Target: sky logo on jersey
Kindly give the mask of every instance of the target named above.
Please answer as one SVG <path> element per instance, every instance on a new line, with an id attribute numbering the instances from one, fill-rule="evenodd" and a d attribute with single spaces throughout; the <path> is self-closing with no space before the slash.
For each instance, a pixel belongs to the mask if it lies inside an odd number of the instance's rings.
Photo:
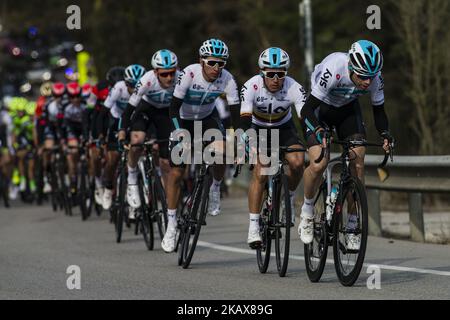
<path id="1" fill-rule="evenodd" d="M 152 101 L 158 104 L 163 105 L 168 105 L 171 103 L 172 99 L 172 94 L 167 94 L 167 92 L 163 91 L 159 91 L 157 92 L 149 92 L 146 96 Z"/>
<path id="2" fill-rule="evenodd" d="M 204 105 L 208 105 L 214 103 L 215 101 L 223 92 L 207 92 L 191 90 L 188 90 L 188 91 L 184 99 L 184 103 L 191 105 L 198 105 L 196 106 Z"/>

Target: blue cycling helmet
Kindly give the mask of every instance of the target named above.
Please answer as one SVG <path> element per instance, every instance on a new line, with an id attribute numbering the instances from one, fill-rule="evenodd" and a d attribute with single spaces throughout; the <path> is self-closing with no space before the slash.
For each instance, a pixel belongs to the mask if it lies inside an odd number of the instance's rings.
<path id="1" fill-rule="evenodd" d="M 222 41 L 218 39 L 210 39 L 205 41 L 202 45 L 199 50 L 199 54 L 201 58 L 210 57 L 220 58 L 226 60 L 229 58 L 229 51 L 227 45 Z"/>
<path id="2" fill-rule="evenodd" d="M 279 68 L 287 70 L 290 66 L 290 58 L 288 54 L 283 50 L 274 46 L 263 51 L 260 56 L 258 62 L 260 69 L 269 68 Z"/>
<path id="3" fill-rule="evenodd" d="M 176 55 L 176 54 L 169 50 L 165 49 L 157 51 L 154 55 L 153 55 L 151 64 L 152 64 L 153 69 L 169 69 L 176 68 L 178 65 L 178 59 Z"/>
<path id="4" fill-rule="evenodd" d="M 143 75 L 144 75 L 146 71 L 144 67 L 140 65 L 135 64 L 128 66 L 125 70 L 125 74 L 124 79 L 125 81 L 133 86 L 135 86 Z"/>
<path id="5" fill-rule="evenodd" d="M 379 72 L 380 72 L 383 66 L 383 57 L 380 49 L 373 42 L 365 40 L 360 40 L 354 43 L 353 43 L 349 51 L 349 69 L 357 74 L 357 75 L 371 77 L 375 76 Z"/>

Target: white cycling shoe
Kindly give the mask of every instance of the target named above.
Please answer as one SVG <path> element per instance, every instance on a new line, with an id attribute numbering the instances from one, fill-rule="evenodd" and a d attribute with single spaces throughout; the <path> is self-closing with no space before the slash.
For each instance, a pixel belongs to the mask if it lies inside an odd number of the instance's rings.
<path id="1" fill-rule="evenodd" d="M 161 244 L 162 249 L 167 253 L 171 253 L 175 251 L 177 240 L 177 228 L 171 225 L 169 225 L 166 232 Z"/>
<path id="2" fill-rule="evenodd" d="M 111 208 L 112 204 L 112 202 L 113 190 L 112 190 L 105 188 L 103 195 L 102 204 L 104 210 L 108 210 Z"/>
<path id="3" fill-rule="evenodd" d="M 314 235 L 314 217 L 310 217 L 306 218 L 302 216 L 301 217 L 301 221 L 298 228 L 298 233 L 300 236 L 301 240 L 304 244 L 308 244 L 312 243 Z"/>
<path id="4" fill-rule="evenodd" d="M 258 229 L 250 228 L 249 230 L 247 242 L 251 249 L 256 249 L 260 247 L 262 243 L 262 239 L 260 233 Z"/>
<path id="5" fill-rule="evenodd" d="M 96 188 L 95 189 L 95 202 L 99 205 L 101 206 L 102 204 L 103 199 L 104 189 L 103 187 L 98 187 Z"/>
<path id="6" fill-rule="evenodd" d="M 138 185 L 128 185 L 127 190 L 127 201 L 130 207 L 137 209 L 141 207 L 141 200 L 139 194 L 139 189 Z"/>
<path id="7" fill-rule="evenodd" d="M 211 189 L 209 193 L 209 199 L 208 210 L 208 214 L 212 216 L 216 216 L 220 214 L 221 212 L 221 208 L 220 189 L 217 190 Z"/>
<path id="8" fill-rule="evenodd" d="M 52 188 L 49 182 L 47 181 L 45 181 L 43 189 L 43 193 L 46 194 L 48 194 L 52 192 Z"/>

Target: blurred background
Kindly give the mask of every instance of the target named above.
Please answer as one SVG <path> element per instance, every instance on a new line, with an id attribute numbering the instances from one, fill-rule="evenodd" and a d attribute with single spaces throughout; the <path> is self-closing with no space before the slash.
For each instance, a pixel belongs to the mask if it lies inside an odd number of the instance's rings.
<path id="1" fill-rule="evenodd" d="M 31 98 L 38 95 L 40 85 L 43 81 L 67 79 L 95 82 L 112 66 L 139 63 L 149 68 L 152 54 L 158 49 L 167 48 L 176 52 L 183 67 L 197 61 L 199 45 L 207 38 L 216 37 L 226 41 L 232 55 L 228 67 L 240 85 L 257 73 L 257 58 L 261 51 L 270 46 L 280 46 L 290 54 L 292 61 L 290 75 L 306 87 L 310 87 L 305 65 L 305 48 L 306 38 L 305 17 L 299 15 L 299 0 L 233 0 L 211 1 L 161 0 L 94 0 L 76 1 L 54 0 L 29 1 L 19 0 L 1 0 L 0 5 L 0 95 L 24 95 Z M 420 155 L 435 155 L 450 154 L 450 56 L 450 27 L 450 0 L 419 0 L 351 1 L 311 0 L 314 65 L 330 53 L 348 50 L 351 43 L 359 39 L 373 40 L 382 49 L 385 59 L 384 75 L 385 81 L 386 107 L 391 123 L 391 130 L 397 141 L 397 154 Z M 77 4 L 81 9 L 81 30 L 68 30 L 66 23 L 69 16 L 66 12 L 67 6 Z M 370 15 L 365 12 L 369 5 L 378 5 L 381 10 L 381 29 L 370 30 L 365 26 Z M 362 98 L 366 121 L 372 139 L 376 137 L 368 98 Z"/>

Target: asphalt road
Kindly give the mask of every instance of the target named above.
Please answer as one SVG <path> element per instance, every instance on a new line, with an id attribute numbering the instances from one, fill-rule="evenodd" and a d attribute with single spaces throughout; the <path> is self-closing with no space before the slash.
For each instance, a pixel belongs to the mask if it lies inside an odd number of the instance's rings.
<path id="1" fill-rule="evenodd" d="M 269 300 L 326 299 L 450 299 L 450 245 L 423 244 L 373 237 L 369 238 L 365 266 L 357 283 L 351 288 L 342 287 L 335 274 L 331 253 L 321 282 L 314 284 L 308 280 L 303 259 L 303 247 L 295 232 L 291 248 L 292 252 L 287 278 L 280 278 L 276 272 L 275 259 L 271 261 L 268 274 L 261 275 L 257 268 L 255 253 L 246 246 L 248 220 L 245 198 L 239 197 L 223 200 L 223 215 L 208 218 L 208 226 L 204 228 L 190 269 L 184 270 L 177 266 L 177 254 L 166 254 L 161 250 L 159 238 L 153 252 L 147 251 L 141 236 L 135 236 L 132 231 L 127 230 L 122 244 L 116 244 L 114 229 L 105 215 L 82 223 L 79 213 L 72 217 L 66 217 L 60 212 L 55 213 L 48 207 L 16 205 L 15 209 L 0 208 L 0 299 L 125 299 L 228 300 L 265 299 Z M 81 290 L 67 289 L 68 267 L 73 265 L 79 266 L 81 273 Z M 381 288 L 369 290 L 366 282 L 373 273 L 367 274 L 367 269 L 371 264 L 381 267 Z"/>

